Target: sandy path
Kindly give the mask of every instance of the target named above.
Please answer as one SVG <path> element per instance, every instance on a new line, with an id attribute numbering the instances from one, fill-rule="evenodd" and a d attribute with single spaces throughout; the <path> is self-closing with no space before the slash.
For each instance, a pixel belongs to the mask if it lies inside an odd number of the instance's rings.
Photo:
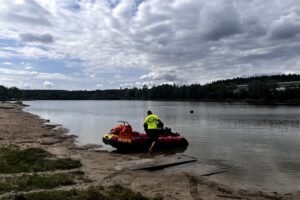
<path id="1" fill-rule="evenodd" d="M 127 170 L 119 171 L 113 168 L 123 161 L 135 159 L 133 156 L 121 155 L 112 153 L 87 150 L 79 150 L 74 144 L 75 138 L 66 134 L 67 130 L 61 127 L 57 129 L 53 126 L 45 124 L 46 120 L 41 119 L 37 116 L 22 111 L 22 107 L 17 105 L 13 105 L 5 103 L 0 103 L 0 146 L 13 145 L 17 145 L 21 147 L 40 147 L 60 157 L 68 156 L 76 159 L 80 159 L 83 165 L 82 169 L 88 177 L 93 181 L 91 185 L 101 185 L 105 186 L 117 184 L 127 187 L 136 192 L 141 192 L 143 195 L 151 197 L 160 196 L 166 199 L 196 199 L 267 199 L 300 199 L 300 190 L 293 193 L 285 194 L 272 193 L 270 194 L 258 191 L 243 190 L 218 184 L 206 178 L 197 176 L 188 172 L 182 173 L 166 174 L 162 171 L 149 172 L 145 171 L 133 171 Z"/>

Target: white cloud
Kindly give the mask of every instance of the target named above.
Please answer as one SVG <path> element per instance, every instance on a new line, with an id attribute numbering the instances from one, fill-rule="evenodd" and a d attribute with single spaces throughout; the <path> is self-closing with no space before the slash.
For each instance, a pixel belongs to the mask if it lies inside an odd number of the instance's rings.
<path id="1" fill-rule="evenodd" d="M 157 70 L 159 71 L 154 71 L 147 74 L 141 76 L 140 79 L 146 81 L 159 81 L 158 84 L 165 83 L 167 83 L 172 82 L 172 83 L 176 82 L 180 82 L 181 80 L 182 79 L 178 77 L 181 75 L 177 75 L 176 71 L 169 71 Z"/>
<path id="2" fill-rule="evenodd" d="M 153 81 L 146 81 L 140 82 L 142 81 L 138 81 L 134 83 L 136 87 L 141 88 L 146 85 L 146 86 L 151 87 L 155 85 L 155 82 Z"/>
<path id="3" fill-rule="evenodd" d="M 40 73 L 36 71 L 31 71 L 30 74 L 33 75 L 38 75 Z"/>
<path id="4" fill-rule="evenodd" d="M 14 49 L 16 53 L 25 58 L 41 58 L 58 59 L 62 59 L 66 56 L 64 54 L 56 51 L 52 49 L 45 50 L 41 48 L 30 46 L 26 46 L 24 47 L 16 48 Z"/>
<path id="5" fill-rule="evenodd" d="M 30 63 L 26 62 L 22 62 L 20 63 L 23 67 L 24 65 L 25 70 L 31 71 L 33 69 Z"/>
<path id="6" fill-rule="evenodd" d="M 13 65 L 13 63 L 9 62 L 3 62 L 4 65 Z"/>
<path id="7" fill-rule="evenodd" d="M 36 79 L 42 79 L 55 80 L 59 80 L 70 81 L 74 80 L 73 78 L 64 74 L 58 73 L 47 73 L 34 71 L 20 70 L 5 68 L 0 68 L 0 75 L 15 75 L 27 77 L 29 75 L 35 76 L 33 77 Z"/>
<path id="8" fill-rule="evenodd" d="M 52 23 L 48 20 L 47 16 L 49 16 L 48 12 L 46 10 L 33 0 L 19 1 L 21 0 L 7 1 L 5 0 L 0 3 L 2 4 L 0 8 L 1 14 L 4 19 L 13 23 L 18 24 L 24 24 L 38 26 L 50 26 L 51 24 Z"/>
<path id="9" fill-rule="evenodd" d="M 43 84 L 44 87 L 49 88 L 53 88 L 55 86 L 52 82 L 46 81 L 44 81 Z"/>
<path id="10" fill-rule="evenodd" d="M 23 70 L 17 70 L 6 68 L 0 68 L 0 74 L 13 75 L 28 75 L 28 72 Z"/>
<path id="11" fill-rule="evenodd" d="M 26 89 L 30 89 L 31 88 L 29 83 L 25 83 L 22 88 Z"/>
<path id="12" fill-rule="evenodd" d="M 122 83 L 120 86 L 120 87 L 125 88 L 131 88 L 135 86 L 135 84 L 131 83 Z"/>
<path id="13" fill-rule="evenodd" d="M 14 80 L 11 78 L 0 77 L 0 81 L 3 82 L 12 82 Z"/>
<path id="14" fill-rule="evenodd" d="M 0 57 L 3 58 L 10 58 L 14 56 L 16 55 L 11 52 L 5 51 L 4 51 L 0 49 Z"/>
<path id="15" fill-rule="evenodd" d="M 42 79 L 60 80 L 71 81 L 69 80 L 74 80 L 73 78 L 63 74 L 59 73 L 38 73 L 37 78 Z"/>

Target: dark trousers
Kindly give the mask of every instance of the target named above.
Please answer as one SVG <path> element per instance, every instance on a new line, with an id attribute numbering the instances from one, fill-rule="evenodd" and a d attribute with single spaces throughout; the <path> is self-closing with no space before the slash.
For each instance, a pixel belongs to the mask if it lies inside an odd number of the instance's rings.
<path id="1" fill-rule="evenodd" d="M 150 138 L 151 142 L 156 141 L 158 140 L 160 132 L 160 129 L 148 129 L 146 132 L 146 133 Z"/>

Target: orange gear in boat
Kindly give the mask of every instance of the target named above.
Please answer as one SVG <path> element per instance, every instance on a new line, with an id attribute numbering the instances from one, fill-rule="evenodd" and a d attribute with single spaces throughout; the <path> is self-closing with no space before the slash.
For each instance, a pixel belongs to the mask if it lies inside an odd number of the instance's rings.
<path id="1" fill-rule="evenodd" d="M 118 125 L 112 128 L 110 132 L 112 134 L 118 135 L 122 135 L 131 134 L 132 133 L 132 129 L 130 125 L 125 125 L 119 124 L 121 125 Z"/>

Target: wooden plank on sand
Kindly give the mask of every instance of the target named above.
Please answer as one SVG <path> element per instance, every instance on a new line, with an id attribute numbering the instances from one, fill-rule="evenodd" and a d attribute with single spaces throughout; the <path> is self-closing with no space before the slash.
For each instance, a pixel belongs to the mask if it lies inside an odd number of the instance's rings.
<path id="1" fill-rule="evenodd" d="M 150 158 L 136 160 L 134 161 L 130 161 L 122 164 L 116 167 L 116 169 L 121 169 L 140 170 L 151 170 L 149 171 L 157 170 L 173 166 L 179 165 L 196 161 L 196 158 L 190 156 L 184 155 L 174 155 L 170 156 L 162 156 Z"/>

